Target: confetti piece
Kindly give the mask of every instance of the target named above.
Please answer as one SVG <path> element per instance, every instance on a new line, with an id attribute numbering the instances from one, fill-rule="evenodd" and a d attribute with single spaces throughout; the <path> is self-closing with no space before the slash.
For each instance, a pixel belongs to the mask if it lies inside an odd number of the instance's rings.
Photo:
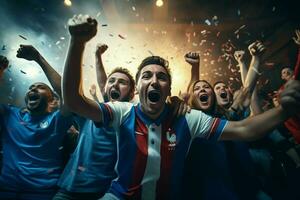
<path id="1" fill-rule="evenodd" d="M 240 16 L 241 13 L 239 8 L 237 11 L 238 16 Z"/>
<path id="2" fill-rule="evenodd" d="M 107 24 L 103 24 L 100 26 L 104 27 L 109 26 Z"/>
<path id="3" fill-rule="evenodd" d="M 85 172 L 85 167 L 81 166 L 79 166 L 78 169 L 79 170 L 83 172 L 84 170 Z"/>
<path id="4" fill-rule="evenodd" d="M 154 55 L 149 49 L 148 51 L 153 57 Z"/>
<path id="5" fill-rule="evenodd" d="M 56 45 L 60 44 L 60 41 L 58 41 L 54 44 Z"/>
<path id="6" fill-rule="evenodd" d="M 26 74 L 27 74 L 25 71 L 21 70 L 20 71 L 21 73 Z"/>
<path id="7" fill-rule="evenodd" d="M 109 36 L 113 37 L 113 34 L 109 34 Z"/>
<path id="8" fill-rule="evenodd" d="M 210 26 L 211 24 L 211 22 L 207 19 L 206 18 L 205 23 Z"/>
<path id="9" fill-rule="evenodd" d="M 136 9 L 133 5 L 132 7 L 132 10 L 135 11 L 136 11 Z"/>
<path id="10" fill-rule="evenodd" d="M 98 12 L 96 15 L 96 17 L 99 17 L 101 14 L 101 12 Z"/>
<path id="11" fill-rule="evenodd" d="M 237 30 L 233 33 L 238 34 L 240 30 L 244 29 L 246 26 L 247 25 L 243 25 L 237 29 Z"/>
<path id="12" fill-rule="evenodd" d="M 21 35 L 18 36 L 25 40 L 27 40 L 27 38 Z"/>
<path id="13" fill-rule="evenodd" d="M 65 37 L 60 37 L 61 40 L 65 40 Z"/>
<path id="14" fill-rule="evenodd" d="M 2 50 L 6 50 L 6 45 L 3 45 L 2 48 Z"/>

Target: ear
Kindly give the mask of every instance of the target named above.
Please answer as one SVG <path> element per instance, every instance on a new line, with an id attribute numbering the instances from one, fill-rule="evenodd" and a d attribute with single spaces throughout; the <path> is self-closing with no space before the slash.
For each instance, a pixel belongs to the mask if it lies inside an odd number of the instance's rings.
<path id="1" fill-rule="evenodd" d="M 138 95 L 139 94 L 138 87 L 139 86 L 135 86 L 134 95 Z"/>

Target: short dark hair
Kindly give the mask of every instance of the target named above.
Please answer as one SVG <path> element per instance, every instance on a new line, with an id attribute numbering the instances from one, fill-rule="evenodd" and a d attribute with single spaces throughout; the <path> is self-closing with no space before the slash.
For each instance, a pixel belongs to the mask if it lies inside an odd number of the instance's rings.
<path id="1" fill-rule="evenodd" d="M 171 85 L 172 80 L 171 78 L 171 74 L 169 66 L 169 62 L 163 58 L 159 56 L 149 56 L 142 61 L 137 70 L 136 77 L 136 82 L 137 82 L 140 76 L 140 73 L 143 68 L 148 65 L 155 64 L 163 67 L 166 71 Z"/>
<path id="2" fill-rule="evenodd" d="M 135 81 L 129 70 L 125 68 L 121 67 L 117 67 L 115 68 L 109 73 L 108 77 L 109 77 L 113 74 L 116 73 L 120 73 L 124 74 L 128 77 L 130 84 L 130 88 L 129 93 L 132 94 L 134 94 L 135 88 Z M 130 100 L 132 99 L 134 95 L 132 95 L 131 99 Z"/>

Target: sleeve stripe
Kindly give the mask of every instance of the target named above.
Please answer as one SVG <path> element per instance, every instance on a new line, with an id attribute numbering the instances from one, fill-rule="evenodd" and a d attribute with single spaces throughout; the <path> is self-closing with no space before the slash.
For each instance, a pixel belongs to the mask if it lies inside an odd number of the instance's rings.
<path id="1" fill-rule="evenodd" d="M 110 107 L 108 107 L 110 106 L 104 103 L 100 103 L 99 106 L 100 104 L 100 108 L 102 112 L 103 125 L 107 125 L 112 119 L 112 111 Z"/>
<path id="2" fill-rule="evenodd" d="M 112 121 L 113 117 L 113 113 L 111 108 L 108 104 L 104 104 L 106 107 L 109 113 L 109 121 Z"/>
<path id="3" fill-rule="evenodd" d="M 218 140 L 218 139 L 222 133 L 227 123 L 227 120 L 222 120 L 218 118 L 215 118 L 212 124 L 209 134 L 208 133 L 207 139 Z"/>

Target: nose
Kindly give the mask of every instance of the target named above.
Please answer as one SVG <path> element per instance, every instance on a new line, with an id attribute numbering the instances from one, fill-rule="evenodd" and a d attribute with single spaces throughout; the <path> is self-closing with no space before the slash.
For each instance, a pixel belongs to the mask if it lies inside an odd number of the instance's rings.
<path id="1" fill-rule="evenodd" d="M 35 86 L 34 86 L 30 88 L 30 91 L 35 91 L 33 92 L 37 91 L 37 87 Z"/>
<path id="2" fill-rule="evenodd" d="M 205 92 L 207 91 L 203 88 L 201 88 L 199 92 Z"/>
<path id="3" fill-rule="evenodd" d="M 116 80 L 112 85 L 113 88 L 119 88 L 119 82 Z"/>
<path id="4" fill-rule="evenodd" d="M 155 88 L 158 88 L 159 84 L 158 83 L 158 79 L 156 75 L 153 75 L 152 79 L 151 80 L 151 86 Z"/>

